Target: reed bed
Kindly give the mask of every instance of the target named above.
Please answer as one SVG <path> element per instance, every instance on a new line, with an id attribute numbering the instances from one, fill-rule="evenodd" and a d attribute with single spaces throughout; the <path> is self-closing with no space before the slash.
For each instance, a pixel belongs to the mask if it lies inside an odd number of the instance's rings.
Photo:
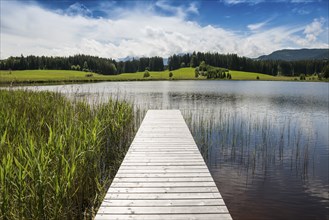
<path id="1" fill-rule="evenodd" d="M 262 117 L 251 115 L 246 115 L 242 112 L 234 111 L 230 111 L 224 108 L 207 110 L 199 109 L 195 111 L 191 110 L 184 110 L 183 114 L 201 153 L 208 165 L 224 163 L 231 163 L 242 167 L 255 173 L 256 172 L 265 172 L 271 166 L 284 165 L 292 170 L 303 178 L 307 178 L 309 166 L 314 158 L 312 155 L 316 147 L 316 133 L 309 129 L 301 129 L 297 122 L 287 119 L 279 123 L 268 117 Z"/>
<path id="2" fill-rule="evenodd" d="M 23 91 L 0 90 L 0 219 L 92 219 L 96 212 L 131 142 L 136 130 L 136 126 L 139 122 L 134 117 L 134 110 L 132 106 L 124 101 L 110 100 L 105 103 L 95 103 L 91 105 L 85 101 L 75 101 L 69 100 L 58 93 Z"/>

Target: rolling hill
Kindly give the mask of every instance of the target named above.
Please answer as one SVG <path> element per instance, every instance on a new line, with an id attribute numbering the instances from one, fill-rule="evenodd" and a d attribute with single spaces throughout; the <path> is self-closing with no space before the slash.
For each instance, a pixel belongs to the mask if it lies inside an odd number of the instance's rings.
<path id="1" fill-rule="evenodd" d="M 264 55 L 257 58 L 259 60 L 280 60 L 287 61 L 308 60 L 325 60 L 323 59 L 329 60 L 329 49 L 286 49 L 282 50 L 279 50 L 272 53 L 268 55 Z"/>

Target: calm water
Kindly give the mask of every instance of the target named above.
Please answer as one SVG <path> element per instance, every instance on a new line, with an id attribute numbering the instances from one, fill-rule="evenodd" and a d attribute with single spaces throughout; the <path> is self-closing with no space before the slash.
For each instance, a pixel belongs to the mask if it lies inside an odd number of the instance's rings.
<path id="1" fill-rule="evenodd" d="M 328 193 L 329 185 L 329 151 L 328 147 L 329 119 L 329 84 L 325 83 L 297 82 L 250 82 L 228 81 L 158 81 L 154 82 L 109 82 L 93 84 L 36 87 L 40 90 L 49 90 L 62 92 L 72 97 L 84 97 L 99 100 L 111 97 L 128 100 L 141 109 L 177 109 L 181 110 L 204 157 L 219 189 L 234 219 L 329 219 L 329 197 Z"/>

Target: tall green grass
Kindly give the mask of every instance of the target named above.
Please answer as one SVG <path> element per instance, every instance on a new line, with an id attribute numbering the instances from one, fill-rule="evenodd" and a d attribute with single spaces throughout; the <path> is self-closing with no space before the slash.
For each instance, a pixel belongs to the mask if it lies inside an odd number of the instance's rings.
<path id="1" fill-rule="evenodd" d="M 135 126 L 134 111 L 131 105 L 123 101 L 112 101 L 91 105 L 84 101 L 70 101 L 58 93 L 42 92 L 0 90 L 0 219 L 91 219 L 95 213 L 128 148 L 136 129 Z"/>

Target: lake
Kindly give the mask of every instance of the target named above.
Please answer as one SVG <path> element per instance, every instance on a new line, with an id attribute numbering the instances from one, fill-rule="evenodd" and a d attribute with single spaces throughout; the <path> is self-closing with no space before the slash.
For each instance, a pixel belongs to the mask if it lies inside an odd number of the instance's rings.
<path id="1" fill-rule="evenodd" d="M 64 93 L 70 97 L 87 98 L 92 102 L 96 100 L 105 100 L 110 97 L 128 100 L 141 110 L 154 109 L 180 109 L 188 125 L 233 218 L 238 219 L 329 219 L 329 197 L 328 193 L 329 153 L 328 144 L 329 122 L 329 83 L 295 82 L 237 81 L 150 81 L 146 82 L 106 82 L 90 84 L 33 87 L 39 90 L 45 90 L 58 91 Z"/>

